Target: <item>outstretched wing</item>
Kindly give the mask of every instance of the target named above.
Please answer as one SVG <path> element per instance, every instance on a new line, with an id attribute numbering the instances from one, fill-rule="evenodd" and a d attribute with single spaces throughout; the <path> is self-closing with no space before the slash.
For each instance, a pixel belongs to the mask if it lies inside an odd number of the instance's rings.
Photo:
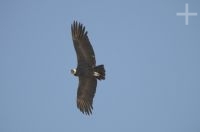
<path id="1" fill-rule="evenodd" d="M 87 35 L 87 31 L 85 31 L 85 27 L 80 23 L 79 23 L 76 21 L 74 21 L 71 27 L 71 30 L 73 42 L 77 56 L 78 62 L 79 63 L 77 64 L 86 63 L 91 66 L 95 66 L 96 65 L 95 54 L 91 45 L 89 39 Z"/>
<path id="2" fill-rule="evenodd" d="M 77 95 L 77 106 L 80 110 L 83 113 L 87 115 L 88 115 L 92 114 L 92 110 L 93 108 L 92 103 L 93 105 L 93 99 L 96 91 L 97 81 L 95 78 L 96 77 L 87 77 L 89 78 L 81 76 L 79 78 L 79 85 Z"/>

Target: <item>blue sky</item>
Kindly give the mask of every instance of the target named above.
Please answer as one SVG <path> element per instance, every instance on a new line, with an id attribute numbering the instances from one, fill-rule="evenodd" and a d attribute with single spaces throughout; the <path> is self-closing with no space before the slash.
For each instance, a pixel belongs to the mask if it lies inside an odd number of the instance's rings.
<path id="1" fill-rule="evenodd" d="M 182 1 L 176 0 L 170 0 L 163 2 L 159 0 L 136 0 L 132 1 L 106 0 L 97 1 L 87 0 L 83 1 L 79 0 L 26 0 L 20 0 L 16 1 L 12 0 L 0 0 L 0 132 L 53 132 L 58 131 L 62 132 L 77 131 L 97 132 L 108 131 L 122 132 L 122 131 L 153 132 L 200 132 L 200 74 L 200 36 L 200 2 L 197 0 Z M 94 108 L 93 115 L 89 117 L 82 114 L 76 107 L 76 96 L 78 81 L 75 77 L 70 74 L 70 69 L 76 67 L 76 56 L 71 38 L 70 27 L 73 20 L 77 20 L 85 25 L 91 42 L 96 54 L 97 63 L 105 65 L 107 75 L 106 80 L 98 83 L 97 91 L 94 100 Z M 189 3 L 189 12 L 197 12 L 199 16 L 193 16 L 189 17 L 189 25 L 185 26 L 185 18 L 182 16 L 176 16 L 176 12 L 185 12 L 185 3 Z"/>

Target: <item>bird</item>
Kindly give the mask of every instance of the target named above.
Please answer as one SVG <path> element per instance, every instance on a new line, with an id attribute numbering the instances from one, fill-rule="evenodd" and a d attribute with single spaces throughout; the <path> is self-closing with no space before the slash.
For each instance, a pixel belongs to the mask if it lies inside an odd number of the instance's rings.
<path id="1" fill-rule="evenodd" d="M 103 64 L 99 65 L 96 65 L 96 63 L 95 54 L 92 46 L 89 40 L 88 33 L 85 29 L 84 25 L 77 21 L 73 21 L 71 25 L 71 32 L 73 44 L 76 53 L 77 59 L 77 67 L 73 69 L 71 69 L 71 72 L 74 76 L 78 77 L 79 82 L 78 84 L 77 95 L 76 104 L 77 102 L 77 107 L 82 113 L 86 115 L 90 115 L 92 114 L 93 106 L 93 99 L 95 95 L 96 91 L 97 84 L 97 80 L 105 80 L 105 69 Z"/>

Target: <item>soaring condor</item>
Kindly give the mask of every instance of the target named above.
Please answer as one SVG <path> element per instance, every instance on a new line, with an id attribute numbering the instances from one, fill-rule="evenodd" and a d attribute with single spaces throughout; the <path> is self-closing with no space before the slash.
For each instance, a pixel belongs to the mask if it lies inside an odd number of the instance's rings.
<path id="1" fill-rule="evenodd" d="M 71 73 L 79 78 L 79 82 L 77 94 L 77 106 L 83 114 L 89 115 L 92 114 L 93 104 L 93 99 L 95 95 L 97 83 L 97 79 L 100 80 L 104 80 L 105 78 L 105 72 L 104 65 L 96 65 L 95 54 L 93 50 L 92 46 L 87 35 L 87 31 L 85 31 L 85 27 L 80 23 L 76 21 L 75 20 L 71 26 L 71 30 L 72 38 L 74 46 L 77 56 L 77 68 L 71 70 Z"/>

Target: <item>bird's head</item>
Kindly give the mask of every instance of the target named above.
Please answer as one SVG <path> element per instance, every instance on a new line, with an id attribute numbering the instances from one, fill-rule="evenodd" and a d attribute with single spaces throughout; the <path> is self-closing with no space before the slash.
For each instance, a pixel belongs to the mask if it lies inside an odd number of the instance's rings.
<path id="1" fill-rule="evenodd" d="M 77 70 L 75 69 L 71 69 L 71 74 L 75 75 L 76 77 L 77 73 Z"/>

